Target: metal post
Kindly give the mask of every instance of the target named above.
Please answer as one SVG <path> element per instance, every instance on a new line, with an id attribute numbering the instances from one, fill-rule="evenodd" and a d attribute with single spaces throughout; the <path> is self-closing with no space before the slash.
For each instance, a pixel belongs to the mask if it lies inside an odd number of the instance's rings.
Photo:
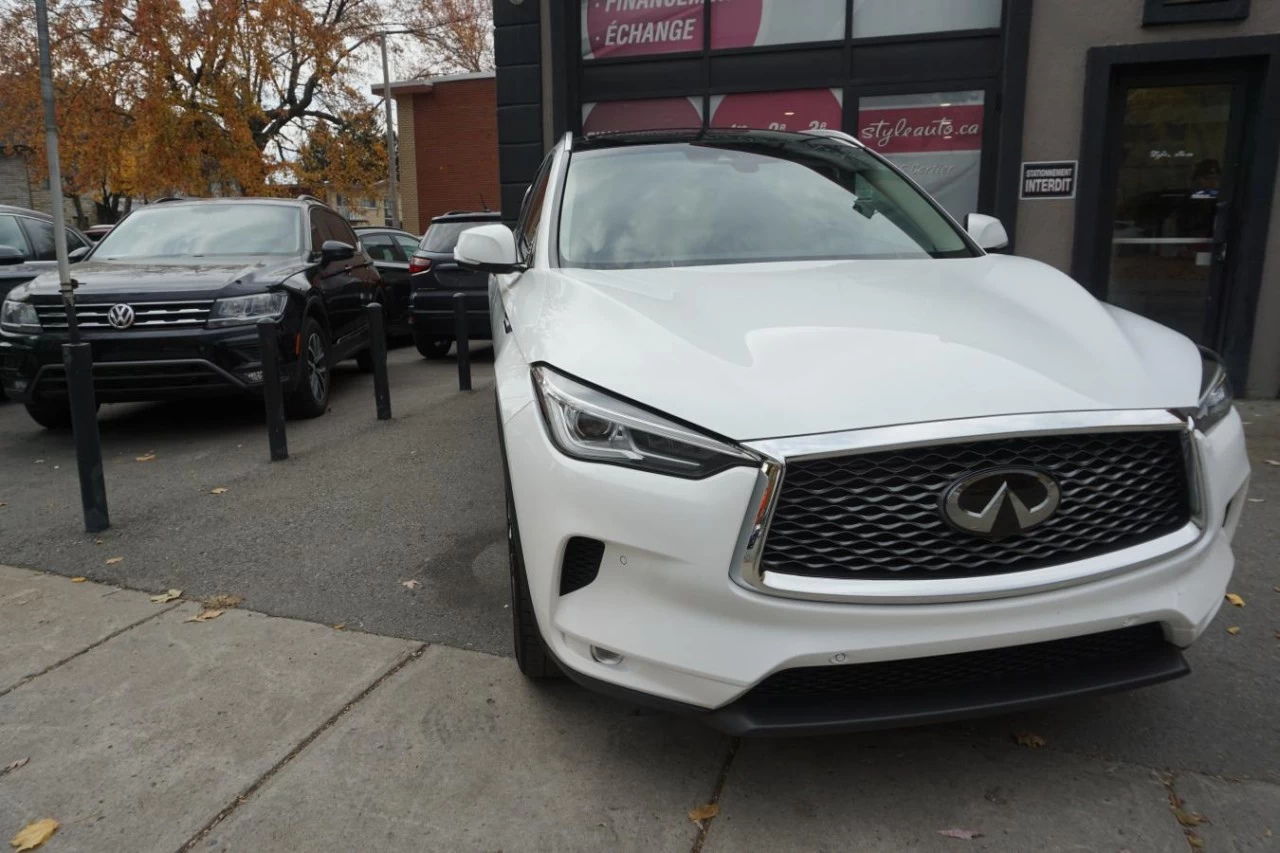
<path id="1" fill-rule="evenodd" d="M 467 323 L 466 294 L 459 292 L 453 295 L 455 327 L 455 340 L 457 352 L 457 359 L 459 386 L 460 391 L 471 391 L 470 355 L 469 350 L 469 339 Z"/>
<path id="2" fill-rule="evenodd" d="M 287 437 L 285 424 L 283 394 L 280 375 L 278 351 L 278 328 L 275 319 L 258 320 L 257 327 L 260 345 L 265 409 L 271 460 L 279 461 L 288 459 Z M 302 381 L 307 381 L 305 372 Z"/>
<path id="3" fill-rule="evenodd" d="M 387 370 L 387 354 L 385 329 L 382 305 L 376 301 L 367 306 L 371 341 L 371 351 L 374 367 L 374 385 L 377 420 L 389 420 L 391 416 L 391 408 Z"/>
<path id="4" fill-rule="evenodd" d="M 47 4 L 45 0 L 36 0 L 38 46 L 55 251 L 62 298 L 66 315 L 70 343 L 63 346 L 64 368 L 66 372 L 81 491 L 84 524 L 87 532 L 99 532 L 110 527 L 92 376 L 92 353 L 89 345 L 81 342 L 67 247 L 52 73 Z"/>
<path id="5" fill-rule="evenodd" d="M 392 97 L 387 54 L 387 34 L 383 31 L 380 36 L 384 91 L 384 102 L 386 129 L 386 144 L 388 155 L 388 169 L 389 181 L 386 196 L 386 217 L 389 221 L 389 227 L 400 228 L 401 224 L 398 213 L 397 195 L 398 185 L 398 174 L 396 144 L 392 115 Z"/>

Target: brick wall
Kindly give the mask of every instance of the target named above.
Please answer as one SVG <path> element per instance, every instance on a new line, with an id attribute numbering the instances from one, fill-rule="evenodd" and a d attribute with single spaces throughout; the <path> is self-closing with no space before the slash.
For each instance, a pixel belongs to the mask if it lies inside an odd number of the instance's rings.
<path id="1" fill-rule="evenodd" d="M 481 210 L 483 203 L 496 210 L 500 203 L 498 176 L 496 96 L 494 77 L 467 80 L 435 80 L 432 92 L 412 95 L 412 136 L 405 141 L 404 151 L 415 151 L 412 168 L 416 178 L 418 233 L 425 229 L 432 217 L 451 210 Z M 405 171 L 403 186 L 409 187 L 407 157 L 401 156 L 401 164 Z M 406 211 L 411 207 L 406 198 L 404 204 Z"/>
<path id="2" fill-rule="evenodd" d="M 424 234 L 427 222 L 422 221 L 419 210 L 416 141 L 414 129 L 414 95 L 396 96 L 396 114 L 398 157 L 398 177 L 397 198 L 402 227 L 413 234 Z"/>

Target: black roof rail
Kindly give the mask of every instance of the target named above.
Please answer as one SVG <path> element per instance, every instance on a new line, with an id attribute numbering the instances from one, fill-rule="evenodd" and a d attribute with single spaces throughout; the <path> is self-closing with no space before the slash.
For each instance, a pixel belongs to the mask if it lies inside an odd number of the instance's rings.
<path id="1" fill-rule="evenodd" d="M 155 200 L 151 203 L 155 204 L 193 200 L 200 198 L 198 197 L 165 196 Z"/>
<path id="2" fill-rule="evenodd" d="M 312 201 L 327 206 L 327 203 L 321 199 L 311 194 L 304 194 L 306 193 L 297 195 L 296 200 L 301 201 Z"/>

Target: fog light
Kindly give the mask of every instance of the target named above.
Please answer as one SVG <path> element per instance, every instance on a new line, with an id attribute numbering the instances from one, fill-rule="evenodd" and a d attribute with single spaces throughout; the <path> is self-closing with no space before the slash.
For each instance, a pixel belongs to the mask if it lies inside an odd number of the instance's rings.
<path id="1" fill-rule="evenodd" d="M 618 666 L 624 659 L 623 655 L 598 646 L 590 646 L 591 657 L 597 662 L 607 666 Z"/>
<path id="2" fill-rule="evenodd" d="M 259 370 L 244 371 L 242 375 L 247 382 L 254 383 L 261 383 L 263 380 L 263 371 L 259 369 Z"/>

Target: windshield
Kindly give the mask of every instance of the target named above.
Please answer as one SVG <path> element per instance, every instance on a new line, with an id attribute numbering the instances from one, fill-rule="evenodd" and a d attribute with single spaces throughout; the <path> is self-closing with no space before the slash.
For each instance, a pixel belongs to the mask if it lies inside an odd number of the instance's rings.
<path id="1" fill-rule="evenodd" d="M 102 238 L 94 255 L 96 259 L 155 258 L 195 258 L 243 255 L 295 255 L 301 253 L 301 233 L 299 209 L 291 205 L 267 204 L 172 204 L 164 203 L 136 210 Z"/>
<path id="2" fill-rule="evenodd" d="M 443 253 L 452 252 L 456 245 L 458 238 L 464 231 L 487 223 L 489 221 L 449 221 L 432 223 L 423 238 L 419 248 L 425 251 Z"/>
<path id="3" fill-rule="evenodd" d="M 933 258 L 970 257 L 974 254 L 958 231 L 931 202 L 884 163 L 859 148 L 837 140 L 812 137 L 754 139 L 741 137 L 697 142 L 618 147 L 574 153 L 568 173 L 560 221 L 559 244 L 561 265 L 604 269 L 795 260 Z"/>

